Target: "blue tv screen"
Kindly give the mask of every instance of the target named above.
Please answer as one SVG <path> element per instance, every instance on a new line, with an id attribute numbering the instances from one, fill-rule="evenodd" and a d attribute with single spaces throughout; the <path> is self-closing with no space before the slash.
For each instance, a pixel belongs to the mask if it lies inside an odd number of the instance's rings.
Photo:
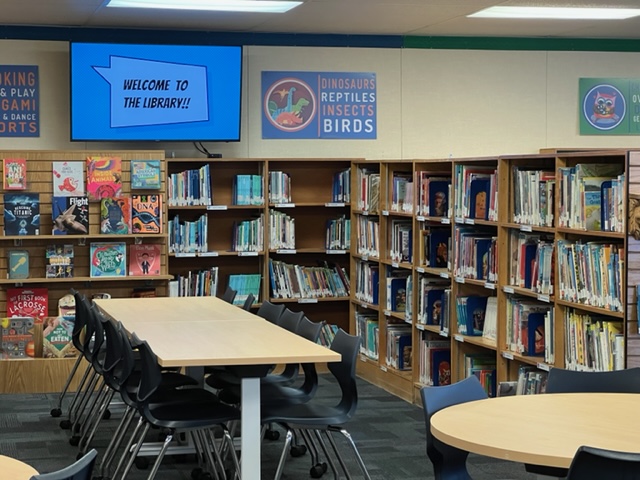
<path id="1" fill-rule="evenodd" d="M 242 63 L 242 46 L 162 45 L 94 43 L 70 42 L 70 55 L 71 141 L 240 141 L 240 128 Z"/>

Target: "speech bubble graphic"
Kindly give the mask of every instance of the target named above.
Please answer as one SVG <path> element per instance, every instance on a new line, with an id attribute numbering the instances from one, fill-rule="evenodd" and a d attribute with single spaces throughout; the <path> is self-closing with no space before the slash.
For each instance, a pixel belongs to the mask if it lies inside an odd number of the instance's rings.
<path id="1" fill-rule="evenodd" d="M 209 120 L 209 108 L 207 84 L 207 70 L 205 66 L 181 64 L 144 59 L 115 56 L 110 56 L 110 67 L 93 66 L 94 70 L 111 85 L 111 127 L 127 127 L 185 123 Z"/>

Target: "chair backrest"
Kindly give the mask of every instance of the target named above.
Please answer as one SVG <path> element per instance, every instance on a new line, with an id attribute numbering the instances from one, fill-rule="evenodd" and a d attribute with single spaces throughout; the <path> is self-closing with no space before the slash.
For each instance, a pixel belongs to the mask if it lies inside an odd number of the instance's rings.
<path id="1" fill-rule="evenodd" d="M 421 395 L 425 417 L 426 428 L 427 450 L 428 454 L 434 448 L 433 439 L 430 428 L 430 419 L 438 411 L 447 407 L 459 404 L 488 398 L 487 394 L 477 377 L 474 375 L 473 375 L 451 385 L 437 386 L 426 386 L 421 389 Z"/>
<path id="2" fill-rule="evenodd" d="M 577 451 L 573 459 L 567 476 L 567 480 L 584 480 L 613 478 L 621 480 L 640 480 L 640 454 L 614 451 L 586 446 L 581 446 Z"/>
<path id="3" fill-rule="evenodd" d="M 146 341 L 140 340 L 135 333 L 132 333 L 131 345 L 138 350 L 140 357 L 141 374 L 137 394 L 137 400 L 143 403 L 147 401 L 157 390 L 162 380 L 162 374 L 160 366 L 158 364 L 156 355 Z"/>
<path id="4" fill-rule="evenodd" d="M 341 354 L 341 362 L 328 362 L 328 368 L 331 373 L 336 379 L 340 387 L 341 393 L 341 400 L 337 407 L 340 410 L 345 414 L 347 418 L 351 418 L 356 411 L 358 400 L 356 378 L 355 372 L 356 368 L 356 362 L 361 340 L 359 336 L 353 336 L 348 334 L 341 329 L 339 329 L 335 336 L 330 349 Z"/>
<path id="5" fill-rule="evenodd" d="M 100 351 L 104 342 L 104 329 L 99 317 L 99 313 L 95 305 L 92 305 L 88 310 L 87 322 L 85 335 L 91 339 L 85 342 L 84 356 L 96 368 L 102 368 L 97 362 L 100 357 Z"/>
<path id="6" fill-rule="evenodd" d="M 81 458 L 71 465 L 55 472 L 40 474 L 32 476 L 30 480 L 89 480 L 92 478 L 92 474 L 97 454 L 96 450 L 92 449 Z"/>
<path id="7" fill-rule="evenodd" d="M 275 304 L 265 300 L 261 305 L 256 314 L 261 317 L 272 323 L 277 324 L 279 318 L 282 314 L 285 308 L 285 304 Z"/>
<path id="8" fill-rule="evenodd" d="M 232 304 L 237 294 L 237 291 L 228 286 L 221 299 L 225 301 L 225 302 L 230 303 Z"/>
<path id="9" fill-rule="evenodd" d="M 295 312 L 286 307 L 277 321 L 277 324 L 281 327 L 289 331 L 294 333 L 296 332 L 301 321 L 304 316 L 304 312 Z"/>
<path id="10" fill-rule="evenodd" d="M 84 333 L 87 322 L 89 304 L 84 295 L 77 291 L 72 289 L 72 294 L 74 295 L 75 303 L 75 313 L 74 326 L 72 330 L 72 342 L 74 346 L 80 353 L 84 353 L 85 341 Z"/>
<path id="11" fill-rule="evenodd" d="M 558 368 L 552 368 L 548 375 L 546 393 L 640 393 L 640 368 L 637 367 L 623 370 L 600 372 L 590 372 L 570 370 Z"/>
<path id="12" fill-rule="evenodd" d="M 246 311 L 250 311 L 251 308 L 255 300 L 255 296 L 251 293 L 249 293 L 243 304 L 242 308 Z"/>
<path id="13" fill-rule="evenodd" d="M 121 360 L 122 356 L 122 350 L 121 339 L 114 323 L 99 312 L 96 313 L 101 323 L 103 328 L 106 346 L 104 364 L 104 372 L 111 372 Z"/>
<path id="14" fill-rule="evenodd" d="M 317 342 L 321 332 L 324 322 L 315 322 L 311 321 L 307 316 L 303 316 L 299 323 L 296 333 L 302 337 L 315 343 Z"/>

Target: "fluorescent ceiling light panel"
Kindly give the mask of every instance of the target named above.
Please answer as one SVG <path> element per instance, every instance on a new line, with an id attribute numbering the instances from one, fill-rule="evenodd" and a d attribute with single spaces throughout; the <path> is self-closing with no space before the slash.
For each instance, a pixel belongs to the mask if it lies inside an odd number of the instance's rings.
<path id="1" fill-rule="evenodd" d="M 627 19 L 640 15 L 640 9 L 620 8 L 598 8 L 576 7 L 526 7 L 504 6 L 493 6 L 469 15 L 467 17 L 476 18 L 545 19 L 579 19 L 598 20 Z"/>
<path id="2" fill-rule="evenodd" d="M 301 4 L 303 1 L 259 0 L 110 0 L 107 7 L 135 8 L 166 9 L 187 10 L 231 11 L 242 12 L 254 12 L 283 13 Z"/>

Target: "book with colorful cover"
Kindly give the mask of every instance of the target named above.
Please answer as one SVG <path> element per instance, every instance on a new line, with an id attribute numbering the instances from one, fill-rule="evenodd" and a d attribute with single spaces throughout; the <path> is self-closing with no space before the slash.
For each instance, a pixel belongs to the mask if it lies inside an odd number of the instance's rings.
<path id="1" fill-rule="evenodd" d="M 105 234 L 129 234 L 131 230 L 131 199 L 128 197 L 114 197 L 110 198 L 105 198 L 101 199 L 100 222 L 100 233 Z"/>
<path id="2" fill-rule="evenodd" d="M 8 255 L 9 259 L 8 276 L 9 279 L 25 279 L 29 277 L 29 252 L 26 250 L 9 250 Z"/>
<path id="3" fill-rule="evenodd" d="M 131 160 L 131 189 L 160 189 L 161 185 L 161 165 L 160 160 Z"/>
<path id="4" fill-rule="evenodd" d="M 7 317 L 24 317 L 43 318 L 48 315 L 48 290 L 45 288 L 33 288 L 17 287 L 15 288 L 7 288 Z"/>
<path id="5" fill-rule="evenodd" d="M 34 329 L 36 322 L 36 318 L 28 316 L 15 316 L 0 319 L 0 358 L 26 358 L 35 356 L 34 333 Z"/>
<path id="6" fill-rule="evenodd" d="M 162 199 L 161 195 L 142 195 L 134 194 L 131 198 L 131 219 L 132 233 L 162 233 Z"/>
<path id="7" fill-rule="evenodd" d="M 48 245 L 46 249 L 46 256 L 47 262 L 45 274 L 46 278 L 73 278 L 74 274 L 74 246 L 71 244 L 60 245 L 62 244 L 56 244 L 54 245 Z"/>
<path id="8" fill-rule="evenodd" d="M 27 187 L 27 164 L 26 159 L 14 158 L 6 158 L 2 160 L 3 164 L 3 186 L 4 190 L 25 190 Z"/>
<path id="9" fill-rule="evenodd" d="M 43 321 L 43 344 L 42 349 L 44 358 L 66 358 L 75 357 L 79 354 L 72 341 L 72 336 L 75 320 L 75 297 L 71 294 L 66 294 L 58 301 L 58 315 L 45 317 Z"/>
<path id="10" fill-rule="evenodd" d="M 52 235 L 81 235 L 89 233 L 89 201 L 87 196 L 54 196 L 52 198 L 52 220 L 53 222 Z"/>
<path id="11" fill-rule="evenodd" d="M 161 271 L 161 250 L 162 246 L 159 244 L 131 244 L 129 252 L 129 276 L 137 276 L 160 275 Z"/>
<path id="12" fill-rule="evenodd" d="M 4 193 L 4 233 L 6 236 L 15 235 L 39 235 L 40 231 L 40 197 L 38 193 Z"/>
<path id="13" fill-rule="evenodd" d="M 117 197 L 121 195 L 122 187 L 122 162 L 120 157 L 89 157 L 87 160 L 87 192 L 88 196 L 91 201 L 97 201 L 106 198 Z"/>
<path id="14" fill-rule="evenodd" d="M 90 244 L 90 277 L 94 278 L 113 277 L 122 277 L 126 276 L 126 243 L 122 242 L 98 242 Z"/>
<path id="15" fill-rule="evenodd" d="M 53 195 L 62 197 L 81 196 L 85 195 L 84 164 L 80 161 L 52 161 L 53 187 Z"/>
<path id="16" fill-rule="evenodd" d="M 434 348 L 429 351 L 430 356 L 431 378 L 434 386 L 443 386 L 451 384 L 451 350 L 448 348 Z"/>

